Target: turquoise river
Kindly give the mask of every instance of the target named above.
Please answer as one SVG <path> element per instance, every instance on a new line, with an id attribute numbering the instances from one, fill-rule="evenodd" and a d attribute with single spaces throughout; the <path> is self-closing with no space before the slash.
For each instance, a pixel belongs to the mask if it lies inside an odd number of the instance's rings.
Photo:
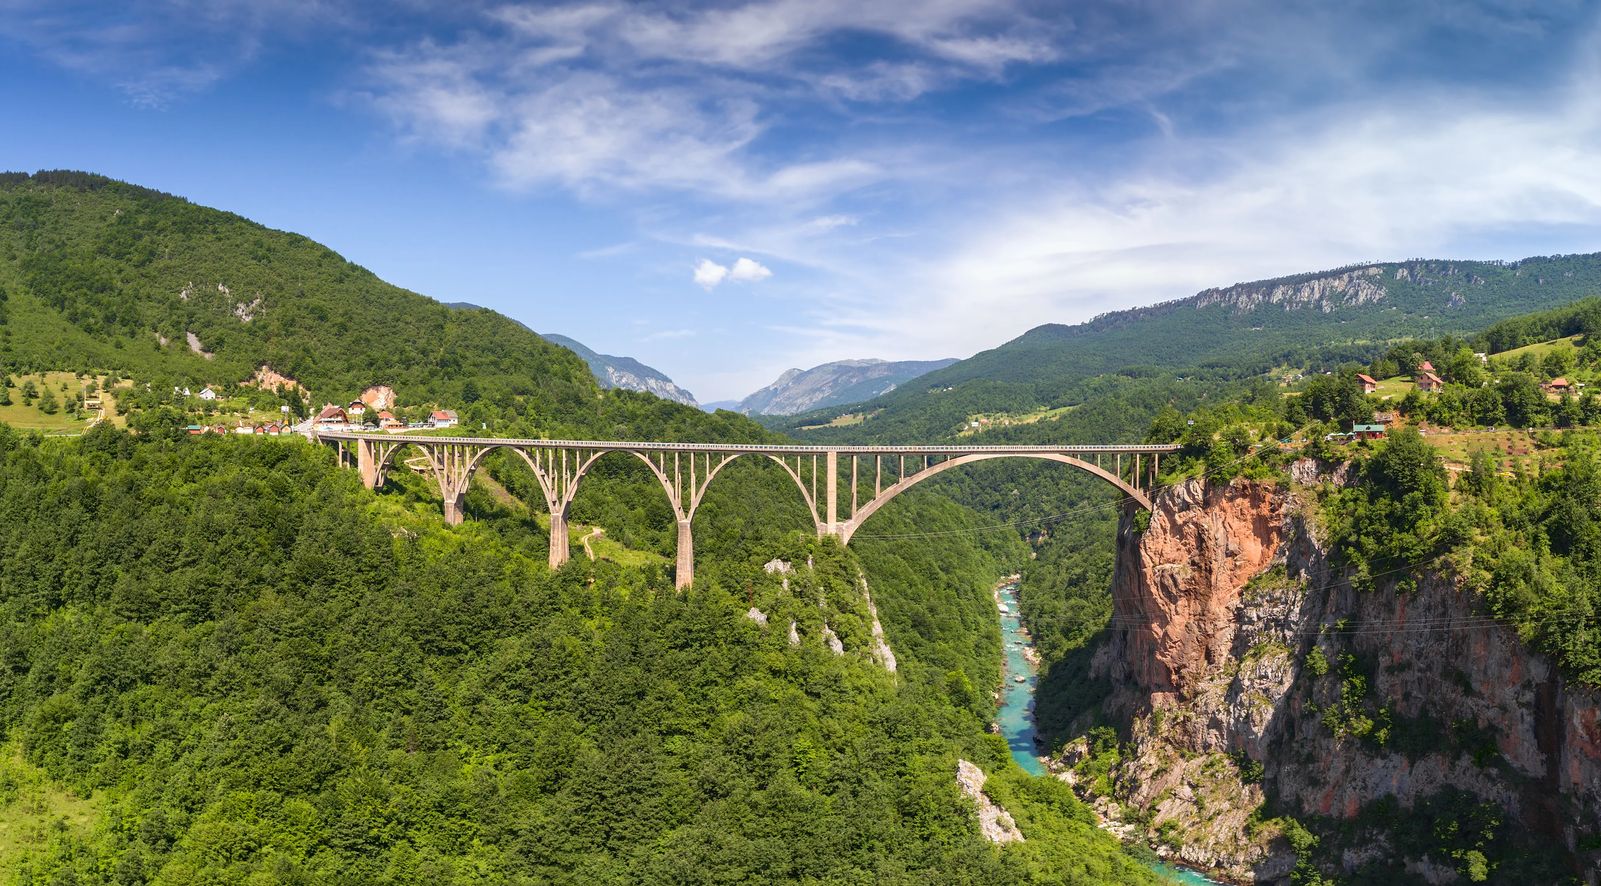
<path id="1" fill-rule="evenodd" d="M 1002 632 L 1005 669 L 1001 702 L 998 713 L 998 724 L 1009 745 L 1014 760 L 1025 770 L 1034 776 L 1047 776 L 1048 772 L 1036 753 L 1033 709 L 1038 670 L 1026 655 L 1032 641 L 1022 623 L 1017 595 L 1018 587 L 1015 578 L 999 586 L 997 594 Z M 1173 883 L 1197 886 L 1216 883 L 1196 872 L 1156 863 L 1152 868 Z"/>

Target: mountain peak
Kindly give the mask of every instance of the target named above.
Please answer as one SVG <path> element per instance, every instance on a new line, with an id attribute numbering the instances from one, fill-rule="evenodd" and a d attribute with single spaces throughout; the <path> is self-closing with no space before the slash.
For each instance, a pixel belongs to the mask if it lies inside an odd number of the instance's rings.
<path id="1" fill-rule="evenodd" d="M 773 382 L 740 401 L 738 411 L 748 414 L 790 415 L 814 409 L 865 401 L 889 392 L 911 379 L 954 363 L 955 359 L 892 362 L 874 358 L 833 361 L 805 370 L 791 368 L 785 371 Z"/>

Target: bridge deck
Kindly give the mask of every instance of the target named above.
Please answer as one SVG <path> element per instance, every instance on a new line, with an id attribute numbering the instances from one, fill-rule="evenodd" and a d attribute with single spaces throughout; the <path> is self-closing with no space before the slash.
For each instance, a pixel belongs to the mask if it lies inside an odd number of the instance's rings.
<path id="1" fill-rule="evenodd" d="M 1182 448 L 1177 444 L 984 445 L 925 445 L 903 446 L 741 444 L 566 440 L 390 434 L 378 432 L 316 431 L 317 438 L 329 440 L 367 440 L 373 442 L 408 442 L 428 444 L 456 444 L 529 448 L 604 450 L 657 450 L 682 452 L 747 453 L 774 455 L 821 455 L 830 452 L 847 455 L 962 455 L 984 453 L 1007 454 L 1057 453 L 1066 454 L 1160 454 L 1174 452 Z"/>

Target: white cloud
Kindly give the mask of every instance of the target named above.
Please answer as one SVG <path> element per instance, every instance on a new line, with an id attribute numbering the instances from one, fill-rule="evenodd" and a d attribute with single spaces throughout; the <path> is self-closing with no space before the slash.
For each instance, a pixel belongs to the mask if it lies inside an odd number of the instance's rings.
<path id="1" fill-rule="evenodd" d="M 773 273 L 768 267 L 750 258 L 741 256 L 737 259 L 730 268 L 708 259 L 701 259 L 695 266 L 693 276 L 694 282 L 709 291 L 724 282 L 737 283 L 755 283 L 771 277 Z"/>
<path id="2" fill-rule="evenodd" d="M 760 263 L 745 257 L 739 257 L 729 271 L 728 278 L 731 282 L 757 282 L 771 277 L 773 272 L 768 268 Z"/>
<path id="3" fill-rule="evenodd" d="M 694 266 L 693 277 L 694 282 L 709 291 L 724 281 L 729 273 L 729 268 L 708 259 L 702 259 Z"/>
<path id="4" fill-rule="evenodd" d="M 1191 295 L 1203 288 L 1359 262 L 1413 257 L 1518 258 L 1529 254 L 1592 251 L 1601 240 L 1601 168 L 1592 159 L 1601 137 L 1601 78 L 1585 68 L 1563 88 L 1496 101 L 1461 91 L 1429 90 L 1391 98 L 1390 102 L 1328 108 L 1215 137 L 1154 138 L 1128 169 L 1103 181 L 1070 178 L 1047 194 L 997 194 L 996 207 L 953 230 L 943 258 L 926 250 L 872 270 L 897 284 L 828 297 L 809 332 L 811 340 L 838 353 L 871 353 L 889 357 L 971 352 L 1000 343 L 1044 322 L 1078 322 L 1105 311 Z M 912 327 L 895 320 L 911 310 L 921 319 Z"/>

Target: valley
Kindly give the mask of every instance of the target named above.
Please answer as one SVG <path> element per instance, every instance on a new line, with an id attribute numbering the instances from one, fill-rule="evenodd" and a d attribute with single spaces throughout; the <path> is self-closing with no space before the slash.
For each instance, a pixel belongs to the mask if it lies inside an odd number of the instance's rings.
<path id="1" fill-rule="evenodd" d="M 120 865 L 134 880 L 355 872 L 371 882 L 456 881 L 477 868 L 504 882 L 634 882 L 712 863 L 724 878 L 915 881 L 951 874 L 987 882 L 1145 882 L 1173 876 L 1246 883 L 1589 877 L 1600 823 L 1588 787 L 1594 740 L 1594 531 L 1584 517 L 1601 427 L 1600 301 L 1570 300 L 1530 315 L 1490 297 L 1553 259 L 1484 276 L 1477 327 L 1377 340 L 1363 318 L 1458 265 L 1418 262 L 1237 287 L 1059 334 L 1074 340 L 1145 323 L 1145 368 L 1055 364 L 1024 348 L 1027 373 L 997 369 L 995 352 L 937 368 L 890 392 L 759 423 L 602 380 L 577 343 L 560 347 L 496 313 L 395 290 L 308 242 L 114 181 L 67 176 L 9 184 L 0 211 L 64 231 L 47 264 L 28 235 L 10 241 L 1 353 L 8 368 L 0 476 L 0 598 L 13 670 L 0 684 L 0 709 L 30 789 L 0 812 L 16 869 L 37 877 Z M 1287 311 L 1277 355 L 1156 359 L 1173 310 L 1249 312 Z M 1485 668 L 1444 670 L 1413 637 L 1436 636 Z M 112 236 L 161 243 L 160 259 L 134 263 L 104 245 Z M 1449 834 L 1407 822 L 1418 808 L 1465 822 Z M 72 279 L 118 279 L 118 303 Z M 347 331 L 388 324 L 395 347 Z M 1331 343 L 1321 317 L 1359 337 Z M 202 252 L 180 231 L 216 230 Z M 254 433 L 281 418 L 302 435 Z"/>

